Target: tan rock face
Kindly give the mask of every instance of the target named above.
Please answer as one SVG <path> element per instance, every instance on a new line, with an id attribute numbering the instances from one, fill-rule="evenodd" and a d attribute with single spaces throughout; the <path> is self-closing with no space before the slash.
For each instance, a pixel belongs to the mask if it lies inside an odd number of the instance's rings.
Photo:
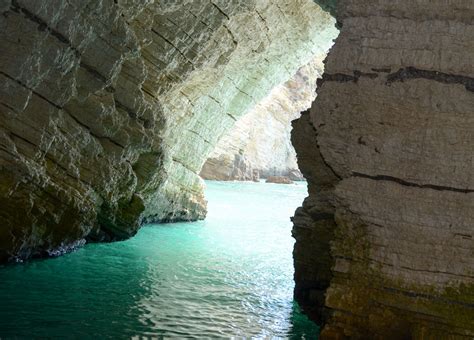
<path id="1" fill-rule="evenodd" d="M 287 184 L 293 184 L 293 182 L 290 178 L 283 176 L 268 176 L 267 180 L 266 178 L 266 183 Z"/>
<path id="2" fill-rule="evenodd" d="M 343 28 L 327 59 L 325 73 L 318 87 L 318 96 L 310 111 L 295 123 L 293 137 L 301 170 L 308 180 L 310 195 L 294 217 L 296 296 L 307 312 L 326 324 L 322 338 L 408 338 L 423 339 L 472 338 L 474 334 L 474 190 L 472 154 L 474 123 L 473 117 L 474 97 L 474 3 L 470 1 L 362 1 L 340 1 L 337 13 Z"/>
<path id="3" fill-rule="evenodd" d="M 300 68 L 296 74 L 288 81 L 274 88 L 271 93 L 241 118 L 237 122 L 227 134 L 220 140 L 204 165 L 200 174 L 202 178 L 216 180 L 252 180 L 273 175 L 291 175 L 296 180 L 303 180 L 302 176 L 298 169 L 295 151 L 290 141 L 291 121 L 299 117 L 301 112 L 309 108 L 316 95 L 316 79 L 322 75 L 323 63 L 326 53 L 313 57 L 310 63 Z"/>
<path id="4" fill-rule="evenodd" d="M 206 1 L 180 1 L 118 0 L 70 1 L 2 0 L 0 4 L 0 200 L 0 261 L 55 254 L 81 243 L 84 238 L 91 240 L 110 240 L 126 238 L 134 234 L 142 222 L 188 220 L 205 217 L 205 205 L 201 181 L 197 175 L 203 163 L 221 136 L 237 119 L 268 94 L 273 87 L 287 80 L 314 55 L 324 51 L 335 35 L 332 18 L 310 0 Z"/>

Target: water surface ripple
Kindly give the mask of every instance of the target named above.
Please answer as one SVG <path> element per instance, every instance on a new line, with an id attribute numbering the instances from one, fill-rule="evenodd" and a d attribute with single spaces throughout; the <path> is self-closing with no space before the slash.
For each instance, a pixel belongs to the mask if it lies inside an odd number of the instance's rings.
<path id="1" fill-rule="evenodd" d="M 236 337 L 314 339 L 318 327 L 300 313 L 292 298 L 293 280 L 291 224 L 290 217 L 306 195 L 306 184 L 286 185 L 258 183 L 207 182 L 206 196 L 209 202 L 209 212 L 206 221 L 146 226 L 133 239 L 109 244 L 89 244 L 75 252 L 55 259 L 33 261 L 20 265 L 0 267 L 0 337 L 64 337 L 85 338 L 98 337 L 128 338 L 140 336 L 161 336 L 179 338 L 223 338 Z"/>

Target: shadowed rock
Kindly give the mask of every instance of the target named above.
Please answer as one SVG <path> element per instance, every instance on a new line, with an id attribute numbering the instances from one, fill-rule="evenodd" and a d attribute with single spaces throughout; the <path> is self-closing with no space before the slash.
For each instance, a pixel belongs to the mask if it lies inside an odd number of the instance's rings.
<path id="1" fill-rule="evenodd" d="M 467 0 L 448 2 L 442 0 L 413 2 L 384 0 L 379 1 L 341 0 L 336 11 L 342 30 L 326 60 L 325 73 L 318 83 L 318 96 L 310 111 L 295 122 L 292 137 L 297 153 L 300 168 L 308 181 L 309 196 L 294 217 L 295 296 L 307 313 L 324 325 L 322 339 L 471 339 L 474 335 L 474 182 L 471 159 L 474 142 L 472 112 L 474 97 L 472 90 L 474 41 L 474 2 Z"/>

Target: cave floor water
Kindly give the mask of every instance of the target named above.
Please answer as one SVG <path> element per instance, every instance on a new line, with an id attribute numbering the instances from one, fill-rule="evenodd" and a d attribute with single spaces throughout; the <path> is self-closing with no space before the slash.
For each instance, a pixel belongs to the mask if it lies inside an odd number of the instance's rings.
<path id="1" fill-rule="evenodd" d="M 291 185 L 239 182 L 207 182 L 206 194 L 209 211 L 207 219 L 200 222 L 153 225 L 142 228 L 136 237 L 126 241 L 106 244 L 89 244 L 75 252 L 58 258 L 34 261 L 0 268 L 0 338 L 18 337 L 129 338 L 145 336 L 159 336 L 179 338 L 227 338 L 231 337 L 315 339 L 319 328 L 301 313 L 292 298 L 293 280 L 291 224 L 290 217 L 306 196 L 306 183 Z"/>

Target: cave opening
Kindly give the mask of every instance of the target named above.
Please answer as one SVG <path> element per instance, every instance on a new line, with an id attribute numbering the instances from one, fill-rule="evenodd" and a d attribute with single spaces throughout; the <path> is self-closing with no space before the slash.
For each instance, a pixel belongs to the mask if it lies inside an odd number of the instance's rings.
<path id="1" fill-rule="evenodd" d="M 290 139 L 291 122 L 314 101 L 316 80 L 323 73 L 323 60 L 337 33 L 333 19 L 310 0 L 281 1 L 239 5 L 190 2 L 191 8 L 147 4 L 135 7 L 118 0 L 108 14 L 115 19 L 111 33 L 93 23 L 104 9 L 99 6 L 90 14 L 82 11 L 74 20 L 53 6 L 16 1 L 6 11 L 10 29 L 19 23 L 38 36 L 39 43 L 27 47 L 38 54 L 20 56 L 5 67 L 6 91 L 13 100 L 7 103 L 2 129 L 11 130 L 8 147 L 22 155 L 2 169 L 8 194 L 0 197 L 6 208 L 27 196 L 33 207 L 24 214 L 4 215 L 8 229 L 3 229 L 0 259 L 19 262 L 29 259 L 67 255 L 50 261 L 35 261 L 0 269 L 0 300 L 10 308 L 0 308 L 0 335 L 27 337 L 35 336 L 54 337 L 72 333 L 78 336 L 199 336 L 204 337 L 235 336 L 312 338 L 320 328 L 303 314 L 293 298 L 293 243 L 290 218 L 307 194 L 306 184 L 299 169 Z M 207 180 L 207 218 L 201 181 L 198 174 Z M 175 24 L 183 18 L 189 21 L 190 31 Z M 106 46 L 119 42 L 110 55 Z M 26 177 L 15 184 L 17 173 Z M 23 70 L 33 70 L 28 80 Z M 278 181 L 295 182 L 286 186 Z M 209 19 L 207 9 L 216 17 Z M 49 58 L 55 53 L 63 58 Z"/>
<path id="2" fill-rule="evenodd" d="M 202 337 L 261 336 L 301 337 L 317 333 L 293 304 L 290 223 L 288 218 L 306 193 L 304 186 L 245 182 L 208 182 L 209 216 L 205 221 L 206 201 L 199 173 L 210 153 L 211 158 L 204 171 L 223 165 L 224 178 L 250 179 L 284 173 L 276 166 L 284 157 L 276 151 L 251 165 L 251 143 L 238 144 L 223 158 L 212 152 L 228 130 L 277 86 L 287 80 L 314 56 L 325 52 L 337 35 L 337 42 L 328 54 L 316 101 L 293 125 L 292 141 L 298 153 L 299 169 L 305 174 L 309 195 L 293 217 L 295 296 L 307 315 L 322 325 L 321 339 L 470 339 L 474 338 L 473 210 L 474 179 L 472 175 L 474 54 L 473 0 L 428 0 L 406 1 L 380 0 L 121 0 L 75 1 L 1 0 L 0 13 L 0 338 L 71 337 L 77 338 Z M 256 137 L 281 129 L 271 124 Z M 263 159 L 275 165 L 261 169 Z"/>

